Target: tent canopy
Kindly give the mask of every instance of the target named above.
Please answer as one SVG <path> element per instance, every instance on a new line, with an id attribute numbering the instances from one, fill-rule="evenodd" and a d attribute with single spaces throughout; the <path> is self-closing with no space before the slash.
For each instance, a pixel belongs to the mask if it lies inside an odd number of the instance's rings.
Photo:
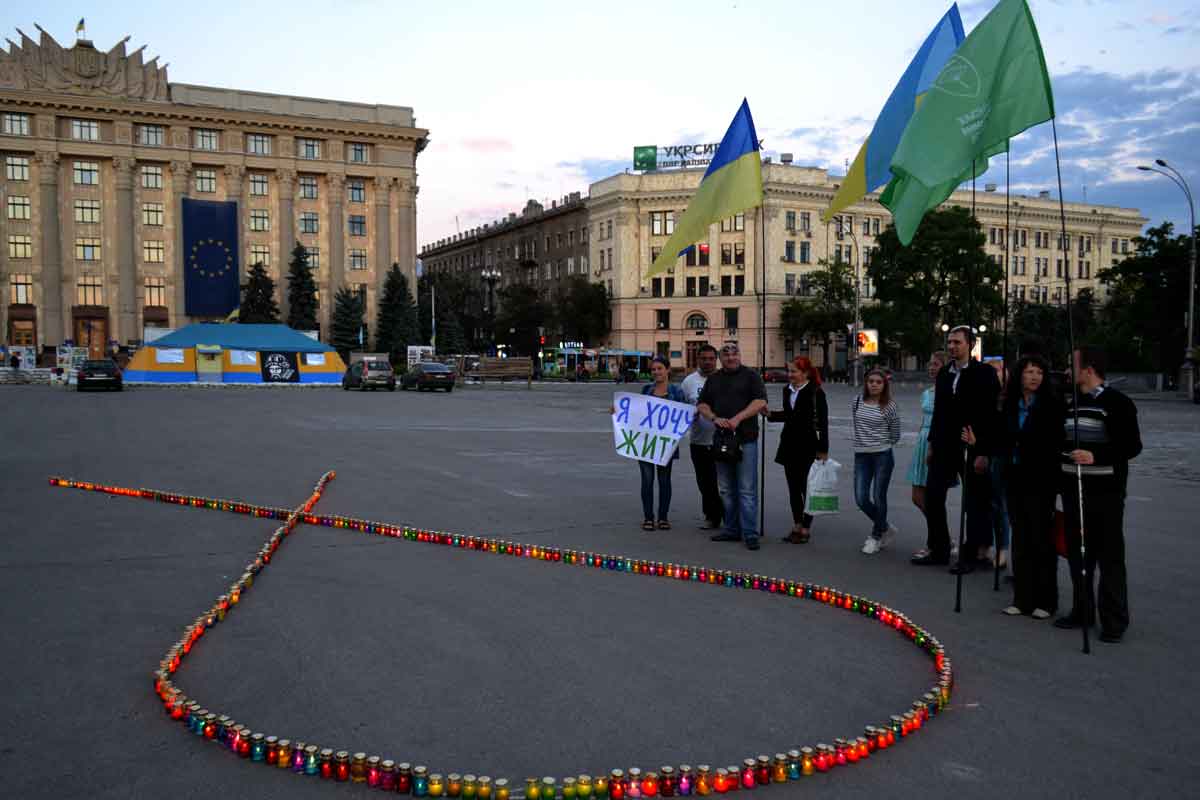
<path id="1" fill-rule="evenodd" d="M 198 323 L 183 327 L 168 335 L 150 342 L 150 346 L 158 348 L 191 348 L 200 345 L 217 345 L 224 349 L 240 350 L 309 353 L 334 352 L 333 348 L 306 335 L 281 324 L 222 324 Z"/>

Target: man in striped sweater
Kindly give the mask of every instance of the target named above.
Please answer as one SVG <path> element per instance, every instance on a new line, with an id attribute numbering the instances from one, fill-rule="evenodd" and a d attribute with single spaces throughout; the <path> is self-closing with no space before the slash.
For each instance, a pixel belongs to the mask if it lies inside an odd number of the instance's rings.
<path id="1" fill-rule="evenodd" d="M 1128 463 L 1143 450 L 1135 405 L 1127 396 L 1105 384 L 1106 356 L 1099 348 L 1085 347 L 1075 352 L 1074 375 L 1078 393 L 1078 434 L 1074 422 L 1075 413 L 1068 409 L 1064 433 L 1062 490 L 1068 553 L 1074 594 L 1072 612 L 1054 622 L 1059 628 L 1076 628 L 1084 622 L 1084 610 L 1088 611 L 1087 625 L 1092 625 L 1098 610 L 1102 642 L 1118 643 L 1129 625 L 1123 521 L 1128 475 Z M 1083 583 L 1080 526 L 1080 488 L 1082 492 L 1083 543 L 1086 551 L 1087 583 Z M 1098 567 L 1100 572 L 1098 595 L 1093 603 L 1093 575 Z"/>

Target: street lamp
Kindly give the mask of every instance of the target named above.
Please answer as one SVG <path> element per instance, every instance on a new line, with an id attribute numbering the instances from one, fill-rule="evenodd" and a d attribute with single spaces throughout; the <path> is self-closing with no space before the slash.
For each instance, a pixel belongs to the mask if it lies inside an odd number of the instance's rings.
<path id="1" fill-rule="evenodd" d="M 858 266 L 862 259 L 862 251 L 853 229 L 853 221 L 846 225 L 840 215 L 837 219 L 837 230 L 839 234 L 844 231 L 848 233 L 854 243 L 854 251 L 850 255 L 851 266 L 855 268 L 855 312 L 854 329 L 851 338 L 853 342 L 854 354 L 854 387 L 860 386 L 861 364 L 861 354 L 858 342 L 858 334 L 862 327 L 861 312 L 861 279 Z M 857 253 L 858 261 L 854 260 Z"/>
<path id="2" fill-rule="evenodd" d="M 1138 170 L 1153 172 L 1168 177 L 1182 190 L 1188 202 L 1190 218 L 1189 238 L 1190 242 L 1190 265 L 1188 291 L 1188 323 L 1185 356 L 1186 387 L 1188 395 L 1195 399 L 1196 364 L 1194 359 L 1195 353 L 1195 329 L 1196 249 L 1195 203 L 1189 186 L 1181 173 L 1162 159 L 1156 159 L 1155 164 L 1163 169 L 1139 164 Z"/>
<path id="3" fill-rule="evenodd" d="M 485 267 L 481 273 L 481 277 L 488 285 L 489 292 L 488 297 L 488 310 L 494 312 L 495 299 L 494 294 L 495 285 L 501 276 L 499 269 L 492 267 Z"/>

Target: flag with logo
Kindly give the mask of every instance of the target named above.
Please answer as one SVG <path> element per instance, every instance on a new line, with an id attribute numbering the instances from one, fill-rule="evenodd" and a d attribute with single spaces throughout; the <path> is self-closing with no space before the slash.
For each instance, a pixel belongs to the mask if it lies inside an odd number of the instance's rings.
<path id="1" fill-rule="evenodd" d="M 905 131 L 889 166 L 894 176 L 880 200 L 892 212 L 899 241 L 908 245 L 925 213 L 943 202 L 959 184 L 987 170 L 987 158 L 1007 149 L 1008 139 L 1054 116 L 1052 90 L 1037 29 L 1025 0 L 1002 0 L 971 32 L 940 72 Z"/>
<path id="2" fill-rule="evenodd" d="M 822 214 L 822 221 L 828 223 L 833 216 L 891 180 L 890 162 L 903 132 L 942 68 L 964 40 L 964 29 L 955 3 L 930 33 L 897 83 L 829 206 Z"/>
<path id="3" fill-rule="evenodd" d="M 647 279 L 666 270 L 695 243 L 706 237 L 710 224 L 761 205 L 763 196 L 759 142 L 748 104 L 744 99 L 719 146 L 686 210 L 676 223 L 675 230 L 646 274 Z"/>
<path id="4" fill-rule="evenodd" d="M 232 201 L 224 202 L 186 199 L 182 199 L 184 285 L 186 314 L 190 316 L 211 317 L 224 317 L 239 305 L 239 261 L 237 203 Z"/>

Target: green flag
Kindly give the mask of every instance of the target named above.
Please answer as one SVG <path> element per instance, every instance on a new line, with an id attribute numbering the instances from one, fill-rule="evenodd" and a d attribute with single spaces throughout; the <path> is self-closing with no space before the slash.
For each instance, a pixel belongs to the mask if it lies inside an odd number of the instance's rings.
<path id="1" fill-rule="evenodd" d="M 898 237 L 907 246 L 925 213 L 942 203 L 959 184 L 968 179 L 985 171 L 990 156 L 1007 150 L 1007 139 L 1054 116 L 1052 91 L 1036 27 L 1025 0 L 1002 0 L 971 32 L 940 72 L 902 136 L 889 166 L 894 176 L 880 200 L 892 212 Z"/>

